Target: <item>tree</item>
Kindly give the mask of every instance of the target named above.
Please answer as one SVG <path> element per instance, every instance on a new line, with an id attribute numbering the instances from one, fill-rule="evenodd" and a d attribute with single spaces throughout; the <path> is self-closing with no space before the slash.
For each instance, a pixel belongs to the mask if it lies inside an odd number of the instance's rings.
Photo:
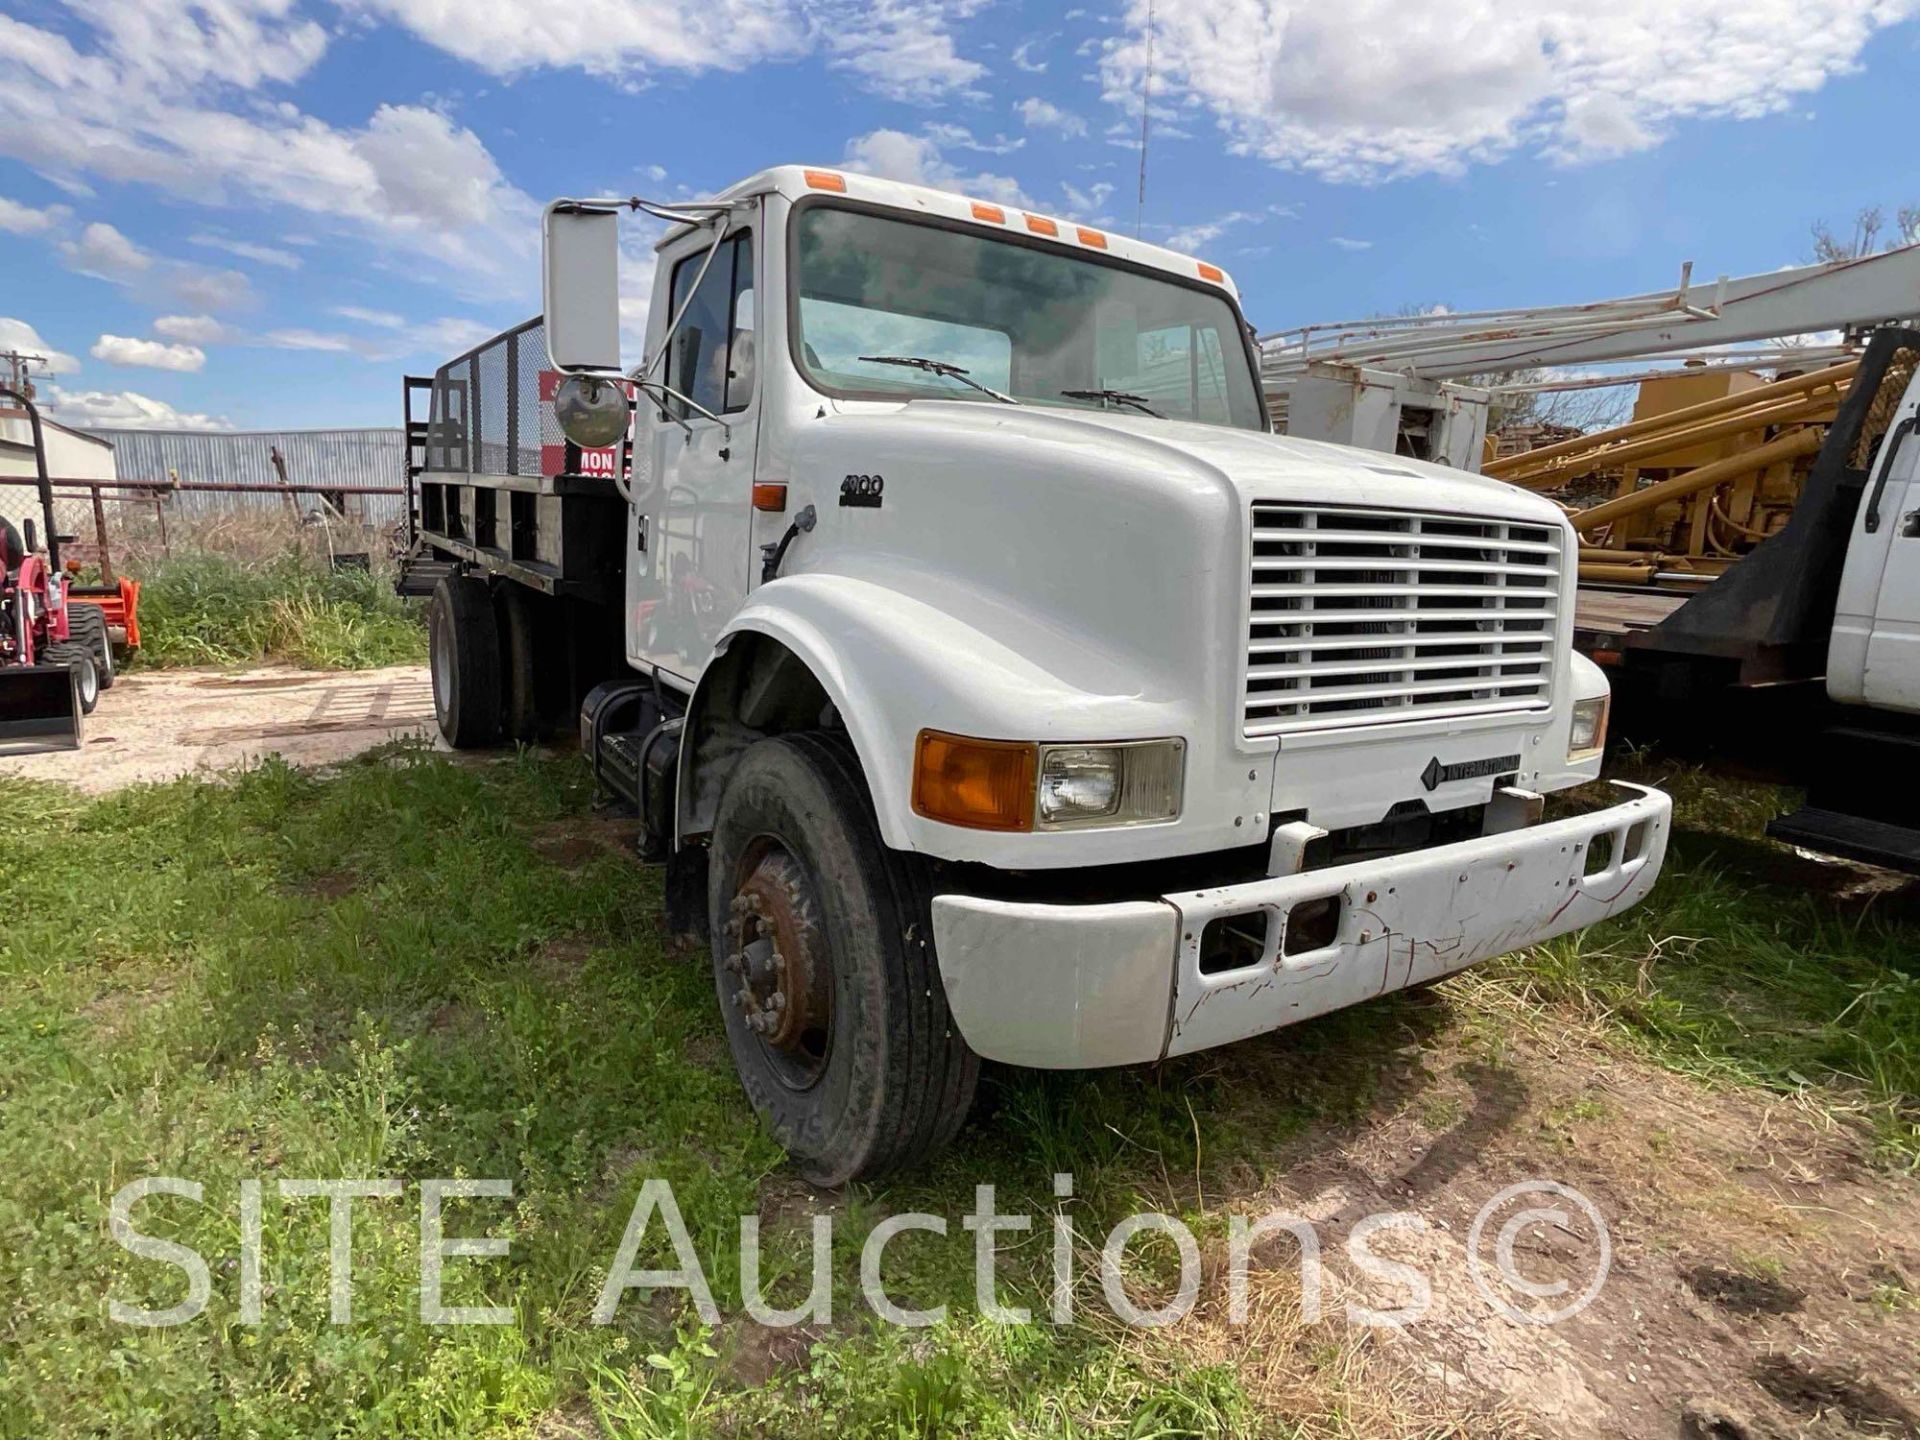
<path id="1" fill-rule="evenodd" d="M 1890 250 L 1920 242 L 1920 205 L 1902 207 L 1896 212 L 1893 233 L 1882 247 L 1878 243 L 1885 226 L 1885 213 L 1878 205 L 1864 207 L 1855 215 L 1851 235 L 1838 236 L 1825 221 L 1817 221 L 1810 227 L 1813 241 L 1813 257 L 1817 262 L 1828 263 L 1857 259 L 1875 253 L 1877 249 Z"/>

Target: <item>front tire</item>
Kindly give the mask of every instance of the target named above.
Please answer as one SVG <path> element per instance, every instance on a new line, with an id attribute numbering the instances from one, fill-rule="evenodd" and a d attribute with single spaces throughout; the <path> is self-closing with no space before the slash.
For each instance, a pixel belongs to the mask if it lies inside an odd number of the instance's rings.
<path id="1" fill-rule="evenodd" d="M 436 717 L 442 735 L 455 750 L 484 748 L 498 743 L 502 717 L 502 681 L 499 636 L 491 594 L 484 578 L 457 574 L 444 577 L 436 587 L 429 612 L 430 670 Z"/>
<path id="2" fill-rule="evenodd" d="M 115 678 L 114 658 L 105 615 L 99 607 L 81 602 L 69 602 L 69 632 L 72 639 L 86 645 L 94 659 L 98 677 L 99 691 L 104 692 L 112 688 Z"/>
<path id="3" fill-rule="evenodd" d="M 727 780 L 712 835 L 708 886 L 714 973 L 729 1044 L 744 1087 L 758 1115 L 811 1183 L 832 1187 L 910 1165 L 949 1142 L 964 1122 L 978 1080 L 979 1062 L 951 1021 L 933 949 L 928 901 L 913 860 L 885 849 L 857 766 L 844 748 L 822 735 L 796 734 L 757 742 Z"/>
<path id="4" fill-rule="evenodd" d="M 86 645 L 78 641 L 70 640 L 49 646 L 44 653 L 44 662 L 50 665 L 64 666 L 75 672 L 82 714 L 87 716 L 93 713 L 98 703 L 100 692 L 99 676 L 92 654 Z"/>

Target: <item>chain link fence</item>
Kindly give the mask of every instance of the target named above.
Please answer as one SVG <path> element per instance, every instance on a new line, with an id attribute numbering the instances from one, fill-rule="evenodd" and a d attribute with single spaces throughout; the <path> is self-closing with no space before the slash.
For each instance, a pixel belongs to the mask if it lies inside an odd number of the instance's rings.
<path id="1" fill-rule="evenodd" d="M 400 428 L 389 429 L 265 432 L 97 431 L 91 435 L 112 445 L 114 480 L 60 473 L 73 447 L 52 454 L 54 530 L 63 540 L 63 559 L 77 562 L 89 578 L 142 577 L 178 556 L 214 555 L 250 567 L 293 553 L 329 568 L 387 569 L 406 535 L 405 452 Z M 45 530 L 44 512 L 35 482 L 17 470 L 0 481 L 0 518 Z"/>

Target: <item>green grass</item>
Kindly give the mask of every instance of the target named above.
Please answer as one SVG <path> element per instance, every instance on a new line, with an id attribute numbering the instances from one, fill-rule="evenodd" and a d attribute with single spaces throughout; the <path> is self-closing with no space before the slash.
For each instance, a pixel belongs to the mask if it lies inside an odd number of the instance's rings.
<path id="1" fill-rule="evenodd" d="M 478 768 L 402 744 L 322 776 L 270 762 L 217 783 L 184 780 L 98 798 L 1 778 L 0 876 L 13 899 L 0 954 L 0 1434 L 46 1436 L 795 1436 L 1321 1436 L 1372 1433 L 1382 1402 L 1353 1388 L 1332 1327 L 1298 1347 L 1308 1381 L 1281 1407 L 1185 1333 L 1120 1332 L 1082 1260 L 1079 1324 L 1008 1326 L 984 1320 L 972 1302 L 973 1237 L 960 1227 L 980 1180 L 998 1184 L 1000 1211 L 1035 1215 L 1036 1231 L 1002 1238 L 1001 1300 L 1046 1313 L 1054 1171 L 1075 1175 L 1069 1212 L 1084 1242 L 1137 1208 L 1182 1214 L 1210 1245 L 1220 1238 L 1222 1197 L 1256 1195 L 1306 1145 L 1415 1104 L 1434 1052 L 1481 1015 L 1472 982 L 1360 1007 L 1261 1041 L 1149 1070 L 994 1076 L 961 1143 L 919 1173 L 827 1202 L 803 1193 L 755 1125 L 728 1064 L 705 964 L 661 942 L 658 880 L 612 847 L 598 848 L 579 763 L 521 755 Z M 1656 1059 L 1703 1075 L 1871 1101 L 1891 1158 L 1911 1155 L 1914 932 L 1800 888 L 1760 886 L 1768 852 L 1700 821 L 1716 802 L 1694 792 L 1672 874 L 1647 910 L 1598 936 L 1504 965 L 1491 983 L 1596 1015 Z M 669 1179 L 727 1321 L 709 1331 L 674 1292 L 629 1293 L 610 1327 L 589 1318 L 643 1179 Z M 451 1202 L 447 1233 L 510 1237 L 508 1259 L 449 1262 L 448 1304 L 512 1306 L 507 1327 L 427 1327 L 418 1320 L 420 1178 L 510 1177 L 514 1199 Z M 806 1279 L 807 1205 L 834 1204 L 834 1322 L 767 1357 L 740 1313 L 736 1217 L 763 1213 L 771 1304 L 798 1304 Z M 179 1271 L 123 1252 L 107 1235 L 108 1198 L 131 1178 L 177 1174 L 205 1185 L 204 1204 L 167 1196 L 142 1202 L 140 1228 L 194 1246 L 213 1270 L 208 1311 L 177 1329 L 139 1329 L 110 1322 L 105 1301 L 168 1306 L 184 1293 Z M 278 1200 L 279 1178 L 404 1177 L 404 1198 L 355 1202 L 354 1324 L 328 1323 L 326 1204 Z M 948 1216 L 949 1236 L 905 1235 L 888 1251 L 888 1289 L 900 1305 L 950 1305 L 945 1323 L 913 1332 L 875 1325 L 858 1298 L 859 1241 L 876 1217 L 913 1210 Z M 240 1184 L 264 1180 L 264 1323 L 246 1326 L 237 1314 Z M 1143 1299 L 1172 1275 L 1168 1251 L 1142 1242 L 1128 1256 Z M 656 1226 L 637 1264 L 674 1263 Z"/>
<path id="2" fill-rule="evenodd" d="M 363 570 L 330 571 L 292 551 L 258 564 L 245 564 L 217 554 L 184 555 L 158 562 L 141 577 L 140 616 L 143 644 L 137 655 L 139 664 L 156 666 L 231 665 L 278 661 L 319 669 L 358 669 L 423 660 L 426 652 L 421 608 L 394 595 L 390 579 Z"/>
<path id="3" fill-rule="evenodd" d="M 1802 857 L 1764 838 L 1765 822 L 1793 805 L 1782 789 L 1718 777 L 1697 767 L 1644 757 L 1619 768 L 1626 776 L 1665 787 L 1677 798 L 1676 825 L 1663 879 L 1647 905 L 1608 923 L 1485 967 L 1473 975 L 1554 1005 L 1573 1007 L 1625 1037 L 1664 1065 L 1708 1079 L 1810 1094 L 1836 1108 L 1866 1111 L 1884 1160 L 1907 1169 L 1920 1165 L 1920 890 L 1874 895 L 1854 888 L 1859 870 Z"/>
<path id="4" fill-rule="evenodd" d="M 55 788 L 0 778 L 0 800 L 18 820 L 0 840 L 0 874 L 32 877 L 0 944 L 0 1294 L 0 1435 L 517 1435 L 557 1412 L 593 1417 L 622 1437 L 768 1430 L 788 1435 L 1053 1434 L 1075 1425 L 1143 1435 L 1256 1433 L 1233 1375 L 1081 1327 L 1008 1329 L 972 1311 L 972 1237 L 959 1227 L 980 1176 L 1001 1181 L 1001 1208 L 1047 1215 L 1055 1166 L 1075 1170 L 1083 1222 L 1125 1214 L 1195 1168 L 1195 1106 L 1224 1163 L 1322 1114 L 1364 1103 L 1362 1050 L 1328 1028 L 1303 1062 L 1300 1088 L 1248 1118 L 1213 1064 L 1095 1076 L 1025 1076 L 995 1091 L 1000 1114 L 929 1170 L 887 1190 L 850 1193 L 835 1236 L 835 1325 L 785 1387 L 742 1385 L 739 1324 L 707 1335 L 673 1296 L 629 1295 L 612 1327 L 588 1318 L 643 1178 L 669 1179 L 725 1312 L 738 1316 L 737 1219 L 792 1184 L 732 1078 L 705 965 L 661 946 L 658 883 L 621 854 L 543 859 L 545 828 L 582 822 L 587 786 L 577 761 L 520 759 L 478 769 L 398 746 L 321 779 L 272 762 L 219 784 L 184 781 L 87 801 Z M 510 1234 L 509 1260 L 450 1263 L 449 1304 L 512 1304 L 513 1326 L 429 1328 L 418 1321 L 418 1177 L 511 1176 L 515 1199 L 455 1202 L 449 1232 Z M 165 1196 L 141 1202 L 141 1228 L 193 1245 L 213 1266 L 212 1305 L 177 1329 L 137 1329 L 108 1322 L 105 1301 L 168 1306 L 185 1292 L 179 1271 L 125 1254 L 106 1235 L 107 1200 L 131 1178 L 159 1174 L 200 1180 L 206 1203 Z M 405 1198 L 355 1202 L 354 1325 L 328 1324 L 325 1202 L 277 1200 L 279 1177 L 408 1176 Z M 952 1320 L 930 1332 L 880 1331 L 858 1299 L 858 1244 L 873 1217 L 911 1208 L 951 1216 L 950 1237 L 904 1236 L 889 1252 L 889 1284 L 901 1304 L 953 1303 Z M 237 1318 L 238 1195 L 244 1178 L 266 1180 L 264 1324 L 244 1327 Z M 772 1303 L 798 1303 L 808 1231 L 769 1223 L 766 1251 Z M 1043 1236 L 1002 1266 L 1008 1300 L 1044 1307 L 1048 1250 Z M 657 1226 L 639 1264 L 673 1263 Z"/>

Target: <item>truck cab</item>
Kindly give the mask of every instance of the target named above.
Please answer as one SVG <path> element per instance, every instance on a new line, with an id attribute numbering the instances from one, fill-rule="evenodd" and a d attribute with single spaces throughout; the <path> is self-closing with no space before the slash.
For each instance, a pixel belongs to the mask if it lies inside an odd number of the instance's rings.
<path id="1" fill-rule="evenodd" d="M 830 1184 L 915 1162 L 959 1129 L 983 1059 L 1050 1069 L 1146 1063 L 1256 1036 L 1590 924 L 1638 904 L 1659 875 L 1672 817 L 1665 795 L 1625 786 L 1612 804 L 1547 808 L 1547 798 L 1599 777 L 1608 685 L 1570 646 L 1577 546 L 1559 508 L 1515 488 L 1439 466 L 1271 434 L 1236 288 L 1218 266 L 1054 216 L 846 172 L 791 166 L 767 170 L 694 207 L 567 199 L 546 212 L 546 428 L 566 431 L 563 474 L 489 476 L 473 426 L 481 361 L 436 378 L 413 573 L 431 579 L 435 692 L 450 738 L 477 744 L 576 700 L 588 763 L 641 817 L 646 851 L 666 862 L 669 911 L 706 938 L 730 1045 L 748 1096 L 809 1178 Z M 635 208 L 663 219 L 640 363 L 619 354 L 621 216 Z"/>
<path id="2" fill-rule="evenodd" d="M 1920 821 L 1910 783 L 1899 780 L 1920 765 L 1920 435 L 1920 332 L 1890 326 L 1870 346 L 1868 360 L 1882 378 L 1863 389 L 1856 413 L 1836 425 L 1828 443 L 1836 453 L 1858 449 L 1857 497 L 1838 507 L 1835 529 L 1847 527 L 1830 565 L 1811 568 L 1833 572 L 1823 593 L 1833 596 L 1824 688 L 1833 705 L 1826 727 L 1812 737 L 1799 768 L 1807 803 L 1770 823 L 1769 834 L 1806 848 L 1920 875 Z M 1890 414 L 1872 415 L 1881 396 L 1893 406 Z"/>

